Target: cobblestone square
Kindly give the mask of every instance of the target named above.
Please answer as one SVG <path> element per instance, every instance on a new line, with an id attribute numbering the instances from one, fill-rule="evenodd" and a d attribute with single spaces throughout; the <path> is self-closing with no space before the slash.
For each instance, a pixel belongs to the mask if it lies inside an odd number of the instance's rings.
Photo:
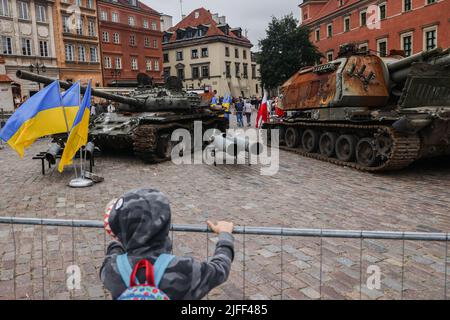
<path id="1" fill-rule="evenodd" d="M 104 155 L 96 159 L 95 172 L 105 178 L 104 182 L 87 189 L 70 189 L 67 184 L 74 174 L 71 168 L 60 175 L 54 167 L 44 177 L 41 173 L 40 162 L 31 160 L 33 154 L 46 150 L 49 140 L 44 139 L 32 145 L 23 161 L 8 147 L 0 150 L 0 212 L 1 216 L 101 220 L 103 208 L 109 200 L 130 189 L 152 186 L 166 193 L 171 203 L 174 224 L 202 224 L 208 219 L 232 220 L 238 226 L 252 226 L 365 230 L 448 232 L 450 228 L 450 165 L 447 159 L 420 162 L 405 170 L 381 174 L 369 174 L 280 151 L 280 171 L 274 176 L 260 176 L 259 166 L 218 165 L 175 165 L 169 162 L 149 166 L 128 155 Z M 365 299 L 444 299 L 446 244 L 441 242 L 341 239 L 251 236 L 244 236 L 236 235 L 236 255 L 229 281 L 209 294 L 209 299 Z M 109 238 L 102 230 L 40 226 L 0 225 L 0 299 L 110 299 L 99 280 L 98 273 Z M 174 233 L 175 255 L 191 255 L 204 260 L 214 249 L 215 235 Z M 74 264 L 81 268 L 81 289 L 69 291 L 66 285 L 66 268 Z M 379 265 L 382 274 L 380 290 L 370 290 L 365 285 L 368 275 L 366 270 L 369 265 Z"/>

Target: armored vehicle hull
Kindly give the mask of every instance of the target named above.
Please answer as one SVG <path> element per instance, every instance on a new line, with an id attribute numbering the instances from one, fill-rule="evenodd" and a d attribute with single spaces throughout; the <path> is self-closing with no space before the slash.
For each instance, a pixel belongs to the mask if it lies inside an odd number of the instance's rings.
<path id="1" fill-rule="evenodd" d="M 396 170 L 407 167 L 417 159 L 442 155 L 450 155 L 450 50 L 436 50 L 403 59 L 399 57 L 381 58 L 377 56 L 353 51 L 349 54 L 327 64 L 301 70 L 285 83 L 282 88 L 279 106 L 286 114 L 282 117 L 273 117 L 263 128 L 280 130 L 280 148 L 305 156 L 360 170 L 374 172 L 379 171 Z"/>

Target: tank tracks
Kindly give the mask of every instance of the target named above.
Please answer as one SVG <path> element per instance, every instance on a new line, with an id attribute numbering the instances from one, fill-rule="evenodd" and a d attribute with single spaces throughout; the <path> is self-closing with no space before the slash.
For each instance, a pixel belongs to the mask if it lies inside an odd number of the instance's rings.
<path id="1" fill-rule="evenodd" d="M 280 125 L 287 127 L 291 126 L 298 127 L 302 129 L 327 129 L 337 131 L 343 131 L 347 130 L 354 131 L 363 131 L 380 132 L 388 134 L 392 142 L 392 149 L 389 157 L 378 165 L 373 167 L 369 167 L 363 166 L 355 162 L 345 162 L 333 157 L 328 157 L 319 153 L 310 153 L 300 148 L 291 148 L 280 145 L 280 149 L 296 153 L 303 156 L 347 167 L 366 172 L 377 172 L 397 170 L 407 167 L 419 158 L 420 146 L 420 137 L 417 135 L 406 135 L 396 132 L 392 127 L 384 125 L 370 125 L 318 123 L 302 122 L 289 123 L 285 122 L 281 124 L 269 124 L 274 128 Z"/>

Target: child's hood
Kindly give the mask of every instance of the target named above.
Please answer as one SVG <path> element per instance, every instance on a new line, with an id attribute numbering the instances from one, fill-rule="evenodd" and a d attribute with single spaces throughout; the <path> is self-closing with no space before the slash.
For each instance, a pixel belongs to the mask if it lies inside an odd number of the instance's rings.
<path id="1" fill-rule="evenodd" d="M 167 253 L 171 251 L 172 246 L 169 236 L 171 221 L 171 214 L 169 202 L 165 195 L 154 189 L 141 189 L 129 191 L 116 201 L 111 211 L 109 222 L 111 229 L 128 253 L 134 255 L 158 255 L 162 253 Z"/>

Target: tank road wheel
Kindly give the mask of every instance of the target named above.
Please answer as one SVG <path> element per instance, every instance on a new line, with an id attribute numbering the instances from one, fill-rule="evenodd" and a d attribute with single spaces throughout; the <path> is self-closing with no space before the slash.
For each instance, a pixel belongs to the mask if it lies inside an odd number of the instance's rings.
<path id="1" fill-rule="evenodd" d="M 171 159 L 171 155 L 174 144 L 172 140 L 171 142 L 171 135 L 162 135 L 158 141 L 157 148 L 157 156 L 163 159 Z"/>
<path id="2" fill-rule="evenodd" d="M 342 135 L 337 139 L 335 148 L 336 154 L 338 159 L 345 162 L 349 162 L 353 160 L 355 155 L 355 150 L 357 142 L 357 138 L 355 136 L 351 135 Z"/>
<path id="3" fill-rule="evenodd" d="M 356 155 L 357 163 L 365 167 L 372 167 L 376 165 L 377 161 L 377 154 L 376 147 L 374 139 L 368 138 L 362 138 L 358 143 L 356 149 Z"/>
<path id="4" fill-rule="evenodd" d="M 286 129 L 285 136 L 285 140 L 284 138 L 287 147 L 291 148 L 295 148 L 299 146 L 301 138 L 300 133 L 298 129 L 293 127 L 289 127 Z"/>
<path id="5" fill-rule="evenodd" d="M 302 145 L 304 150 L 310 153 L 311 153 L 315 152 L 318 148 L 319 142 L 319 134 L 316 130 L 308 129 L 303 133 L 302 138 Z"/>
<path id="6" fill-rule="evenodd" d="M 283 126 L 278 126 L 274 127 L 275 130 L 279 130 L 279 141 L 280 145 L 286 144 L 285 143 L 285 134 L 286 128 Z"/>
<path id="7" fill-rule="evenodd" d="M 334 156 L 337 137 L 337 134 L 332 132 L 326 132 L 321 135 L 319 142 L 319 149 L 321 154 L 330 157 Z"/>

